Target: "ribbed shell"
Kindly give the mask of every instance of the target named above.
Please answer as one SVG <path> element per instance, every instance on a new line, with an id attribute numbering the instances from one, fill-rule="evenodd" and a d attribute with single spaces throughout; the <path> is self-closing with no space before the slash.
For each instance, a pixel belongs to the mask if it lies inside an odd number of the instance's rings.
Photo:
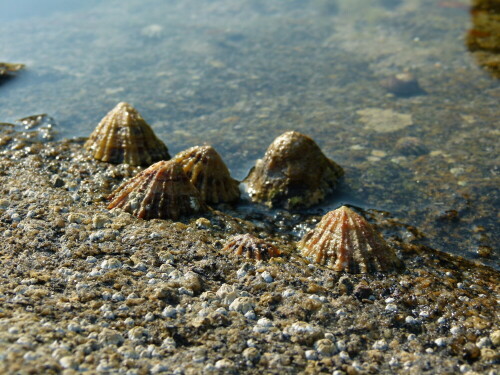
<path id="1" fill-rule="evenodd" d="M 235 255 L 244 257 L 248 259 L 259 260 L 266 260 L 270 258 L 279 256 L 281 252 L 277 247 L 265 241 L 250 234 L 235 235 L 227 241 L 223 249 L 225 251 Z"/>
<path id="2" fill-rule="evenodd" d="M 157 161 L 170 159 L 167 147 L 162 141 L 157 138 L 152 129 L 145 121 L 136 109 L 127 103 L 121 102 L 103 118 L 84 145 L 85 148 L 91 151 L 94 158 L 106 162 L 118 164 L 123 163 L 134 165 L 148 166 Z"/>
<path id="3" fill-rule="evenodd" d="M 327 194 L 331 192 L 343 174 L 342 168 L 323 154 L 321 150 L 311 138 L 295 131 L 291 131 L 283 134 L 275 139 L 266 151 L 263 159 L 257 160 L 256 164 L 245 181 L 249 195 L 253 201 L 262 202 L 271 207 L 283 207 L 289 209 L 309 207 L 320 202 Z"/>
<path id="4" fill-rule="evenodd" d="M 324 265 L 336 271 L 345 271 L 351 273 L 370 273 L 387 271 L 402 267 L 402 263 L 397 257 L 394 251 L 385 241 L 382 237 L 364 218 L 347 207 L 343 206 L 335 210 L 328 212 L 322 219 L 315 229 L 307 233 L 297 245 L 304 256 L 319 264 Z"/>
<path id="5" fill-rule="evenodd" d="M 213 147 L 208 145 L 204 146 L 196 146 L 181 152 L 173 158 L 184 166 L 183 168 L 193 184 L 199 191 L 205 202 L 210 203 L 233 202 L 239 199 L 240 193 L 238 186 L 239 182 L 231 177 L 228 169 L 221 157 Z"/>
<path id="6" fill-rule="evenodd" d="M 177 219 L 183 216 L 188 216 L 208 210 L 198 191 L 192 184 L 179 163 L 172 161 L 160 161 L 141 172 L 120 186 L 109 196 L 110 202 L 107 209 L 119 208 L 139 218 L 147 220 L 156 218 L 163 219 Z"/>

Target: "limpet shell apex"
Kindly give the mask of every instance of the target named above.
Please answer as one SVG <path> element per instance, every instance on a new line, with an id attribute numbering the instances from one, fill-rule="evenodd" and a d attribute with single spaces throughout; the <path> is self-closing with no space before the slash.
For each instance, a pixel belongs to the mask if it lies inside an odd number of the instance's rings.
<path id="1" fill-rule="evenodd" d="M 336 271 L 343 271 L 351 273 L 366 273 L 383 272 L 401 268 L 402 263 L 393 250 L 371 224 L 367 222 L 364 218 L 346 206 L 343 206 L 325 214 L 314 230 L 309 231 L 298 244 L 303 256 Z"/>
<path id="2" fill-rule="evenodd" d="M 198 191 L 192 184 L 179 163 L 172 161 L 160 161 L 149 167 L 121 185 L 109 196 L 110 202 L 107 209 L 119 208 L 139 218 L 147 220 L 156 218 L 161 219 L 174 219 L 206 211 L 207 207 L 203 201 Z"/>
<path id="3" fill-rule="evenodd" d="M 273 257 L 277 257 L 281 254 L 280 250 L 275 246 L 261 239 L 250 234 L 244 234 L 242 235 L 237 235 L 230 238 L 226 243 L 222 250 L 223 251 L 231 253 L 235 255 L 244 257 L 248 259 L 261 260 L 267 260 Z"/>
<path id="4" fill-rule="evenodd" d="M 141 116 L 137 110 L 127 103 L 121 102 L 112 109 L 100 122 L 84 145 L 86 149 L 90 150 L 95 159 L 115 164 L 124 163 L 132 165 L 137 165 L 147 166 L 157 161 L 170 159 L 167 147 L 162 141 L 157 138 L 152 129 Z"/>
<path id="5" fill-rule="evenodd" d="M 254 201 L 262 202 L 271 207 L 283 207 L 287 209 L 306 208 L 318 203 L 325 198 L 327 194 L 331 192 L 344 172 L 341 167 L 324 155 L 319 147 L 310 137 L 294 131 L 289 131 L 276 138 L 268 148 L 263 159 L 257 160 L 255 167 L 251 170 L 245 181 L 250 198 Z"/>
<path id="6" fill-rule="evenodd" d="M 233 202 L 239 199 L 240 193 L 239 186 L 239 182 L 231 177 L 228 169 L 221 157 L 213 147 L 208 145 L 202 146 L 195 146 L 181 152 L 174 156 L 174 160 L 182 164 L 184 170 L 193 184 L 199 191 L 204 201 L 208 203 Z"/>

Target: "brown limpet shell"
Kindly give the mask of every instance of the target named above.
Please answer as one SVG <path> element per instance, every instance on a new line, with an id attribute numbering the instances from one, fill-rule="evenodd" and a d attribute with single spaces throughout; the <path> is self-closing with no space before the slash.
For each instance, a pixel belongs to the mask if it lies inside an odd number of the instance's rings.
<path id="1" fill-rule="evenodd" d="M 107 198 L 111 200 L 107 209 L 119 208 L 139 218 L 147 220 L 152 219 L 171 219 L 175 220 L 183 216 L 188 216 L 208 210 L 197 189 L 192 184 L 179 163 L 172 161 L 161 161 L 152 165 L 121 185 Z"/>
<path id="2" fill-rule="evenodd" d="M 199 191 L 204 201 L 208 203 L 234 202 L 239 199 L 240 193 L 239 186 L 239 182 L 231 177 L 228 169 L 221 157 L 213 147 L 208 145 L 192 147 L 177 154 L 173 159 L 182 164 L 184 170 L 193 184 Z"/>
<path id="3" fill-rule="evenodd" d="M 141 116 L 137 110 L 127 103 L 121 102 L 112 109 L 100 122 L 84 145 L 86 149 L 90 150 L 94 158 L 101 161 L 117 164 L 124 163 L 139 166 L 147 166 L 157 161 L 170 159 L 167 147 L 162 141 L 157 138 L 152 129 Z"/>
<path id="4" fill-rule="evenodd" d="M 306 208 L 318 203 L 329 193 L 333 190 L 339 179 L 344 173 L 342 168 L 324 155 L 320 148 L 310 137 L 294 131 L 289 131 L 276 138 L 268 148 L 263 159 L 259 159 L 245 180 L 247 191 L 253 201 L 262 202 L 271 207 L 282 207 L 289 209 Z"/>
<path id="5" fill-rule="evenodd" d="M 298 244 L 299 249 L 304 257 L 308 258 L 314 262 L 325 266 L 335 271 L 343 271 L 351 273 L 370 273 L 391 271 L 403 267 L 402 263 L 393 250 L 371 224 L 367 222 L 364 218 L 346 206 L 343 206 L 325 214 L 314 230 L 309 231 Z"/>
<path id="6" fill-rule="evenodd" d="M 23 64 L 18 64 L 10 63 L 0 62 L 0 77 L 10 75 L 15 73 L 24 68 L 26 66 Z"/>
<path id="7" fill-rule="evenodd" d="M 223 251 L 239 256 L 245 257 L 246 259 L 261 260 L 267 260 L 273 257 L 277 257 L 281 254 L 280 250 L 275 246 L 251 234 L 244 234 L 242 235 L 237 235 L 230 238 L 226 243 L 222 250 Z"/>

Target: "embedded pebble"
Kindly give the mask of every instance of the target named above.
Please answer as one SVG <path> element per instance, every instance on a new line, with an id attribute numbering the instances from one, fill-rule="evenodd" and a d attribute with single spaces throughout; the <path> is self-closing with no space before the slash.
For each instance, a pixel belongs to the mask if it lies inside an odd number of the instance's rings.
<path id="1" fill-rule="evenodd" d="M 384 351 L 388 349 L 388 346 L 385 340 L 378 340 L 372 345 L 373 349 L 380 350 Z"/>
<path id="2" fill-rule="evenodd" d="M 268 271 L 266 271 L 261 274 L 262 279 L 267 283 L 270 283 L 274 281 L 273 277 L 271 275 Z"/>
<path id="3" fill-rule="evenodd" d="M 434 339 L 435 344 L 439 347 L 443 347 L 447 346 L 448 342 L 446 338 L 440 337 L 442 338 L 439 338 L 435 340 Z"/>
<path id="4" fill-rule="evenodd" d="M 234 300 L 229 306 L 229 310 L 232 311 L 236 311 L 241 313 L 244 314 L 248 312 L 253 310 L 255 306 L 250 297 L 239 297 Z"/>
<path id="5" fill-rule="evenodd" d="M 500 346 L 500 330 L 496 330 L 490 334 L 490 339 L 494 346 Z"/>
<path id="6" fill-rule="evenodd" d="M 112 258 L 111 259 L 107 259 L 102 262 L 101 264 L 101 268 L 104 269 L 116 269 L 121 268 L 122 264 L 118 259 Z"/>

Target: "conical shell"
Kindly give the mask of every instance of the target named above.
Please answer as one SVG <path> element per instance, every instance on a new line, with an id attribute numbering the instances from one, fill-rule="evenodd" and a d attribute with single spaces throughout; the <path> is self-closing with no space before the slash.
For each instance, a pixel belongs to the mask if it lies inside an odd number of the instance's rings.
<path id="1" fill-rule="evenodd" d="M 134 165 L 148 166 L 157 161 L 170 159 L 167 147 L 162 141 L 158 139 L 151 128 L 145 121 L 136 109 L 127 103 L 121 102 L 103 118 L 84 145 L 85 148 L 91 151 L 94 158 L 106 162 L 118 164 L 123 163 Z"/>
<path id="2" fill-rule="evenodd" d="M 307 233 L 298 244 L 303 256 L 319 264 L 324 265 L 336 271 L 345 271 L 351 273 L 370 273 L 387 271 L 402 267 L 402 263 L 396 255 L 393 249 L 389 246 L 378 232 L 364 218 L 347 207 L 343 206 L 335 210 L 328 212 L 322 219 L 315 229 Z"/>
<path id="3" fill-rule="evenodd" d="M 183 168 L 193 184 L 199 191 L 205 202 L 210 203 L 232 202 L 239 199 L 240 192 L 238 187 L 239 182 L 232 178 L 227 167 L 220 156 L 212 146 L 196 146 L 181 152 L 173 158 L 184 166 Z"/>
<path id="4" fill-rule="evenodd" d="M 242 235 L 236 235 L 229 239 L 222 250 L 231 253 L 235 255 L 244 257 L 248 259 L 261 260 L 266 260 L 270 258 L 279 256 L 281 252 L 277 247 L 265 241 L 250 234 L 246 234 Z"/>
<path id="5" fill-rule="evenodd" d="M 110 202 L 107 209 L 119 208 L 141 219 L 177 219 L 183 216 L 188 216 L 208 210 L 198 191 L 192 184 L 179 163 L 172 161 L 160 161 L 141 172 L 120 186 L 109 196 Z"/>
<path id="6" fill-rule="evenodd" d="M 309 207 L 323 200 L 325 196 L 333 190 L 338 180 L 343 174 L 342 168 L 324 155 L 315 142 L 309 137 L 295 131 L 291 131 L 283 134 L 274 140 L 267 150 L 263 159 L 258 160 L 245 181 L 249 195 L 253 201 L 262 202 L 271 207 L 283 207 L 289 209 Z"/>

